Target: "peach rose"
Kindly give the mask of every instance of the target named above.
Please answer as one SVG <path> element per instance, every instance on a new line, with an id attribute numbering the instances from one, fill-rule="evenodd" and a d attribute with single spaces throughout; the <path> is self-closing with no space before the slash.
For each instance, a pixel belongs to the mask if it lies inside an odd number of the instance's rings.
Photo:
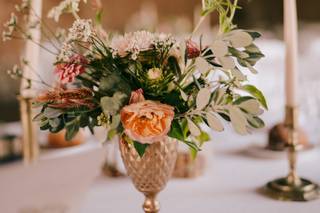
<path id="1" fill-rule="evenodd" d="M 127 135 L 130 138 L 144 144 L 151 144 L 158 141 L 162 140 L 168 133 L 171 127 L 171 123 L 173 119 L 174 115 L 174 107 L 154 101 L 147 100 L 128 105 L 124 107 L 121 111 L 121 121 Z"/>

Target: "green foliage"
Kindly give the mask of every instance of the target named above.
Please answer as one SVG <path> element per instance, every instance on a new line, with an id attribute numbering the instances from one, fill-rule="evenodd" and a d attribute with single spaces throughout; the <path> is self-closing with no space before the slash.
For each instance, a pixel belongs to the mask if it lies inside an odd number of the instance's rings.
<path id="1" fill-rule="evenodd" d="M 142 158 L 146 150 L 146 148 L 150 145 L 148 144 L 143 144 L 136 141 L 133 142 L 135 149 L 141 158 Z"/>
<path id="2" fill-rule="evenodd" d="M 236 9 L 237 9 L 241 8 L 237 6 L 238 0 L 202 0 L 202 16 L 206 16 L 215 11 L 217 11 L 219 15 L 219 24 L 220 32 L 224 32 L 223 33 L 227 32 L 231 30 L 236 27 L 234 26 L 232 22 Z"/>
<path id="3" fill-rule="evenodd" d="M 268 109 L 267 103 L 265 98 L 262 92 L 254 86 L 252 85 L 245 85 L 241 88 L 245 91 L 249 93 L 255 97 L 261 104 L 265 109 Z"/>

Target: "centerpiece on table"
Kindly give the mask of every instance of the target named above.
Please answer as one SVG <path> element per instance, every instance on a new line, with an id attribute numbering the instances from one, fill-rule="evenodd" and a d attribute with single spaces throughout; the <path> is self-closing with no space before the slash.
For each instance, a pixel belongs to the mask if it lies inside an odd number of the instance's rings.
<path id="1" fill-rule="evenodd" d="M 204 143 L 210 140 L 209 135 L 202 129 L 205 125 L 216 131 L 224 131 L 224 123 L 230 122 L 238 134 L 245 134 L 264 125 L 259 116 L 267 106 L 263 95 L 255 86 L 248 84 L 246 74 L 255 73 L 254 65 L 263 55 L 253 41 L 261 35 L 256 32 L 239 29 L 231 23 L 237 7 L 237 1 L 225 0 L 204 0 L 202 17 L 196 29 L 183 41 L 177 41 L 173 35 L 143 31 L 127 33 L 123 35 L 111 36 L 103 31 L 100 24 L 101 12 L 97 12 L 97 21 L 82 19 L 77 14 L 80 0 L 65 0 L 50 11 L 49 15 L 57 20 L 62 13 L 71 13 L 75 18 L 73 25 L 64 36 L 54 37 L 52 48 L 57 47 L 57 52 L 50 47 L 39 45 L 56 55 L 54 74 L 58 77 L 55 86 L 47 85 L 49 89 L 41 93 L 34 101 L 35 106 L 40 107 L 40 113 L 33 119 L 39 123 L 41 129 L 56 132 L 66 129 L 66 139 L 71 140 L 81 128 L 87 127 L 93 132 L 95 126 L 103 126 L 108 129 L 108 140 L 116 135 L 120 137 L 120 151 L 128 173 L 137 189 L 147 197 L 143 206 L 145 212 L 159 212 L 159 204 L 155 199 L 157 194 L 164 188 L 174 168 L 178 143 L 183 143 L 189 146 L 193 158 L 200 151 Z M 219 15 L 219 31 L 211 42 L 204 44 L 201 37 L 196 39 L 194 34 L 206 16 L 215 10 Z M 39 22 L 23 30 L 15 15 L 7 22 L 8 31 L 3 33 L 5 40 L 20 36 L 31 41 L 32 37 L 24 36 L 30 27 L 39 27 Z M 19 68 L 15 67 L 9 74 L 25 78 Z M 28 6 L 27 1 L 16 8 L 23 13 Z M 28 79 L 30 83 L 40 82 L 46 84 L 43 80 Z M 28 62 L 23 61 L 24 66 L 28 66 Z"/>

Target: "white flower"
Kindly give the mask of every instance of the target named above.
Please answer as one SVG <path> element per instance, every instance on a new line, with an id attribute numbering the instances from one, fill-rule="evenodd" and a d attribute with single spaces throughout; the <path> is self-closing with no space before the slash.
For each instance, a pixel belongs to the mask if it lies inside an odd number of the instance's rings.
<path id="1" fill-rule="evenodd" d="M 53 18 L 56 22 L 58 22 L 60 17 L 63 13 L 77 13 L 79 10 L 79 6 L 80 0 L 65 0 L 61 2 L 60 3 L 58 6 L 54 7 L 49 11 L 48 16 L 49 18 Z M 84 0 L 82 0 L 86 3 L 88 1 Z"/>
<path id="2" fill-rule="evenodd" d="M 135 48 L 139 50 L 140 51 L 145 50 L 150 48 L 153 42 L 155 37 L 154 34 L 151 33 L 146 31 L 136 31 L 138 32 L 130 33 L 129 32 L 128 37 L 130 37 L 133 43 L 133 48 Z"/>
<path id="3" fill-rule="evenodd" d="M 76 40 L 77 41 L 87 42 L 89 38 L 92 34 L 92 24 L 91 20 L 87 19 L 88 20 L 82 19 L 77 19 L 69 30 L 68 39 L 72 41 Z"/>
<path id="4" fill-rule="evenodd" d="M 131 33 L 127 33 L 123 36 L 119 36 L 112 39 L 110 47 L 114 50 L 113 51 L 114 55 L 117 55 L 121 57 L 124 57 L 128 55 L 128 53 L 132 53 L 131 58 L 135 60 L 140 52 L 146 50 L 147 50 L 151 47 L 154 42 L 155 36 L 154 34 L 146 31 L 138 31 Z"/>
<path id="5" fill-rule="evenodd" d="M 156 34 L 155 37 L 154 41 L 154 45 L 156 45 L 156 47 L 163 46 L 171 46 L 176 43 L 176 41 L 172 35 L 171 34 L 159 33 L 161 34 Z"/>
<path id="6" fill-rule="evenodd" d="M 30 5 L 31 1 L 29 0 L 22 0 L 21 4 L 19 5 L 15 5 L 15 7 L 18 13 L 19 12 L 20 12 L 24 10 L 28 10 L 30 7 Z"/>
<path id="7" fill-rule="evenodd" d="M 65 62 L 70 60 L 69 59 L 74 55 L 74 48 L 70 42 L 65 42 L 62 47 L 57 57 L 57 61 L 61 62 L 61 61 Z"/>
<path id="8" fill-rule="evenodd" d="M 128 53 L 130 49 L 130 40 L 128 39 L 124 36 L 117 36 L 119 37 L 114 37 L 111 42 L 110 46 L 113 50 L 113 54 L 114 56 L 119 55 L 117 56 L 123 57 L 127 56 Z"/>
<path id="9" fill-rule="evenodd" d="M 4 42 L 12 39 L 12 36 L 17 26 L 17 20 L 18 22 L 17 16 L 13 13 L 11 13 L 11 17 L 10 18 L 4 25 L 5 30 L 2 33 L 2 39 Z"/>
<path id="10" fill-rule="evenodd" d="M 160 78 L 161 78 L 162 74 L 162 70 L 158 68 L 153 68 L 149 69 L 147 73 L 149 80 L 156 80 Z"/>

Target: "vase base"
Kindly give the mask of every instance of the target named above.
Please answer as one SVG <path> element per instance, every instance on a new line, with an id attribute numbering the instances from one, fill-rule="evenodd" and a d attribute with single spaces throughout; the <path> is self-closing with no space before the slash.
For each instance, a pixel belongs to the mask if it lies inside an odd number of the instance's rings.
<path id="1" fill-rule="evenodd" d="M 156 199 L 156 193 L 151 193 L 149 194 L 145 193 L 145 201 L 143 205 L 143 209 L 145 213 L 158 213 L 160 210 L 160 204 Z"/>
<path id="2" fill-rule="evenodd" d="M 316 184 L 309 180 L 301 178 L 299 184 L 291 184 L 287 176 L 286 178 L 281 178 L 268 182 L 263 191 L 266 195 L 270 197 L 278 200 L 293 201 L 308 201 L 320 198 L 320 189 L 319 185 Z"/>

